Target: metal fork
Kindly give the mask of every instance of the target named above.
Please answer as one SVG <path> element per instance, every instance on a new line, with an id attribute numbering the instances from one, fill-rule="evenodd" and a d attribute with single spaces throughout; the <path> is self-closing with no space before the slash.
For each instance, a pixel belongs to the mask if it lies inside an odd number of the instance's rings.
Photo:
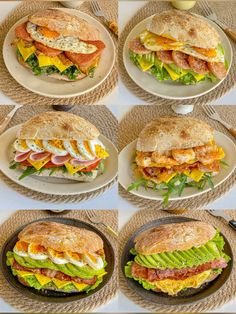
<path id="1" fill-rule="evenodd" d="M 202 106 L 205 112 L 210 118 L 219 122 L 227 128 L 231 135 L 234 135 L 232 136 L 236 137 L 236 130 L 233 126 L 221 119 L 219 115 L 215 110 L 213 106 L 209 105 L 204 105 Z"/>
<path id="2" fill-rule="evenodd" d="M 93 12 L 97 17 L 101 17 L 104 18 L 105 22 L 110 30 L 117 36 L 118 36 L 118 26 L 116 22 L 114 21 L 110 21 L 106 13 L 102 11 L 102 10 L 98 2 L 99 1 L 91 1 L 91 7 Z"/>
<path id="3" fill-rule="evenodd" d="M 207 2 L 206 0 L 200 0 L 196 3 L 198 3 L 203 12 L 206 17 L 214 22 L 219 25 L 230 38 L 236 42 L 236 30 L 230 28 L 225 24 L 219 20 L 216 14 L 211 8 Z"/>
<path id="4" fill-rule="evenodd" d="M 96 224 L 100 224 L 104 226 L 111 234 L 117 237 L 118 237 L 118 233 L 115 231 L 109 226 L 105 223 L 103 221 L 101 216 L 97 213 L 95 212 L 97 211 L 90 209 L 92 210 L 86 210 L 86 213 L 88 218 L 92 223 Z"/>
<path id="5" fill-rule="evenodd" d="M 18 109 L 22 107 L 22 105 L 17 105 L 19 104 L 15 105 L 13 109 L 8 114 L 4 119 L 1 125 L 0 126 L 0 134 L 2 134 L 5 130 L 13 117 Z"/>

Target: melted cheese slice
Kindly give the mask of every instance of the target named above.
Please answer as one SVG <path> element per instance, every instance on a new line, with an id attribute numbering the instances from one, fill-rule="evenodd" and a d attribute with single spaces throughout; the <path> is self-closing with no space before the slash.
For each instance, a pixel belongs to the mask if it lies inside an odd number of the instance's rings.
<path id="1" fill-rule="evenodd" d="M 68 162 L 67 162 L 64 164 L 70 174 L 74 174 L 84 168 L 87 168 L 84 166 L 77 166 L 77 167 L 72 165 Z"/>
<path id="2" fill-rule="evenodd" d="M 67 65 L 66 65 L 61 61 L 59 57 L 51 57 L 44 55 L 38 55 L 37 57 L 39 62 L 39 66 L 41 67 L 50 66 L 54 66 L 61 72 L 65 71 L 65 70 L 71 66 L 71 64 Z"/>
<path id="3" fill-rule="evenodd" d="M 212 271 L 208 270 L 183 280 L 175 280 L 167 279 L 155 282 L 151 284 L 153 284 L 159 289 L 163 292 L 167 293 L 172 296 L 175 295 L 182 290 L 188 288 L 197 288 L 201 286 L 205 281 L 211 277 Z"/>
<path id="4" fill-rule="evenodd" d="M 199 169 L 195 169 L 191 171 L 184 171 L 184 174 L 189 177 L 196 182 L 199 182 L 202 178 L 204 174 L 205 173 L 198 170 Z"/>
<path id="5" fill-rule="evenodd" d="M 187 74 L 188 72 L 189 71 L 182 70 L 182 73 L 180 74 L 178 74 L 174 71 L 166 64 L 163 65 L 165 69 L 166 69 L 170 76 L 173 81 L 174 81 Z"/>
<path id="6" fill-rule="evenodd" d="M 44 165 L 48 163 L 49 160 L 50 162 L 51 157 L 46 158 L 45 160 L 41 161 L 32 161 L 29 157 L 27 160 L 36 170 L 40 170 Z"/>
<path id="7" fill-rule="evenodd" d="M 16 45 L 22 56 L 25 62 L 34 52 L 35 54 L 36 49 L 34 45 L 30 47 L 25 47 L 25 44 L 23 40 L 21 39 L 17 41 Z"/>
<path id="8" fill-rule="evenodd" d="M 167 172 L 163 172 L 162 174 L 158 176 L 158 181 L 168 183 L 172 178 L 176 176 L 177 173 L 168 174 Z"/>

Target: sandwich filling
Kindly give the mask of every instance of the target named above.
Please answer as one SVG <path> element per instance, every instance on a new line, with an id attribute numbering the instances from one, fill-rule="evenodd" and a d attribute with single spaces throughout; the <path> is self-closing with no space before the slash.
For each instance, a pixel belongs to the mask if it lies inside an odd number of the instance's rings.
<path id="1" fill-rule="evenodd" d="M 50 248 L 46 248 L 36 243 L 28 243 L 20 240 L 14 246 L 13 251 L 9 251 L 7 254 L 7 265 L 11 267 L 13 275 L 17 277 L 20 282 L 25 285 L 39 290 L 43 289 L 43 290 L 47 289 L 69 293 L 80 292 L 84 291 L 88 292 L 96 288 L 102 281 L 103 277 L 106 273 L 105 269 L 106 265 L 105 256 L 103 249 L 96 252 L 88 252 L 84 254 L 80 254 L 75 252 L 59 252 Z"/>
<path id="2" fill-rule="evenodd" d="M 204 145 L 191 148 L 181 149 L 174 149 L 161 153 L 156 151 L 152 152 L 146 152 L 136 151 L 134 174 L 139 179 L 129 186 L 128 190 L 136 189 L 140 186 L 150 187 L 164 192 L 164 203 L 166 204 L 170 195 L 173 193 L 181 195 L 185 187 L 196 187 L 201 190 L 208 184 L 212 189 L 213 187 L 212 176 L 216 174 L 220 171 L 222 160 L 225 156 L 224 150 L 213 141 L 212 141 Z"/>
<path id="3" fill-rule="evenodd" d="M 101 40 L 91 41 L 81 41 L 79 38 L 71 36 L 64 36 L 45 27 L 36 25 L 28 21 L 16 27 L 15 32 L 17 39 L 15 43 L 17 50 L 17 56 L 20 62 L 21 62 L 31 69 L 34 74 L 37 75 L 48 74 L 46 75 L 58 74 L 70 80 L 78 80 L 83 78 L 86 76 L 93 77 L 95 70 L 98 66 L 101 55 L 106 45 Z"/>
<path id="4" fill-rule="evenodd" d="M 146 30 L 129 43 L 129 53 L 131 61 L 141 70 L 150 74 L 160 81 L 167 80 L 171 80 L 186 85 L 196 84 L 201 81 L 208 80 L 214 82 L 222 79 L 226 76 L 228 67 L 224 55 L 224 49 L 220 43 L 215 47 L 208 49 L 192 46 L 188 43 L 183 42 L 179 42 L 167 35 L 160 36 Z"/>
<path id="5" fill-rule="evenodd" d="M 25 169 L 19 179 L 22 179 L 29 175 L 35 174 L 39 174 L 46 170 L 50 170 L 49 176 L 57 172 L 68 173 L 73 176 L 80 176 L 84 175 L 89 176 L 93 176 L 94 171 L 104 172 L 104 166 L 103 162 L 109 155 L 101 141 L 97 140 L 47 140 L 17 139 L 14 143 L 14 160 L 11 164 L 10 169 Z"/>
<path id="6" fill-rule="evenodd" d="M 147 255 L 141 254 L 134 249 L 130 251 L 134 256 L 134 261 L 129 261 L 125 267 L 125 273 L 126 277 L 131 278 L 137 281 L 142 285 L 144 289 L 153 291 L 166 293 L 171 296 L 176 295 L 189 288 L 198 288 L 207 282 L 214 280 L 222 271 L 227 265 L 230 260 L 230 257 L 224 253 L 224 240 L 218 229 L 215 236 L 204 245 L 197 247 L 193 247 L 189 249 L 181 251 L 180 250 L 172 251 L 164 251 L 160 253 Z"/>

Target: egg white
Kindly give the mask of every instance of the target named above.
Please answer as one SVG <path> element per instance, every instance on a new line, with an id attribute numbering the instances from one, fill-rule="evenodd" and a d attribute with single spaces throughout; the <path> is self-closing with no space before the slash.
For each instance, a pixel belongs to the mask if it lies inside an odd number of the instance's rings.
<path id="1" fill-rule="evenodd" d="M 71 141 L 63 141 L 64 146 L 67 151 L 72 157 L 82 160 L 83 158 L 83 157 L 79 152 L 75 151 L 73 147 L 70 142 Z"/>
<path id="2" fill-rule="evenodd" d="M 25 257 L 29 257 L 29 254 L 27 252 L 23 251 L 17 249 L 16 244 L 13 249 L 13 252 L 17 254 L 18 256 Z"/>
<path id="3" fill-rule="evenodd" d="M 76 258 L 73 258 L 72 254 L 69 253 L 71 252 L 65 252 L 65 255 L 67 259 L 70 263 L 79 267 L 81 267 L 85 265 L 86 265 L 84 261 L 83 260 L 79 260 L 81 261 L 74 259 Z"/>
<path id="4" fill-rule="evenodd" d="M 45 150 L 45 149 L 37 145 L 34 140 L 26 140 L 26 143 L 28 146 L 32 151 L 40 153 L 40 152 L 44 152 Z"/>
<path id="5" fill-rule="evenodd" d="M 94 45 L 83 42 L 78 38 L 76 37 L 59 35 L 58 37 L 54 38 L 48 38 L 44 36 L 38 31 L 38 26 L 30 22 L 28 22 L 27 25 L 27 31 L 35 41 L 39 42 L 45 45 L 46 46 L 56 49 L 73 52 L 77 53 L 90 54 L 96 51 L 97 47 Z"/>
<path id="6" fill-rule="evenodd" d="M 89 266 L 94 269 L 99 270 L 103 268 L 104 267 L 104 263 L 102 258 L 101 257 L 101 256 L 89 253 L 91 254 L 89 255 L 93 255 L 96 259 L 96 262 L 95 262 L 86 254 L 84 255 L 84 259 Z"/>
<path id="7" fill-rule="evenodd" d="M 48 249 L 48 253 L 50 258 L 55 264 L 62 265 L 68 263 L 68 260 L 65 258 L 58 257 L 56 256 L 57 252 L 52 249 Z"/>
<path id="8" fill-rule="evenodd" d="M 49 256 L 45 253 L 34 253 L 32 252 L 32 248 L 34 244 L 30 244 L 28 248 L 28 251 L 29 257 L 35 260 L 46 260 L 48 257 Z"/>
<path id="9" fill-rule="evenodd" d="M 66 149 L 62 149 L 54 146 L 50 144 L 49 143 L 47 140 L 43 140 L 43 145 L 46 151 L 47 150 L 49 152 L 58 156 L 66 156 L 67 154 L 67 153 Z"/>
<path id="10" fill-rule="evenodd" d="M 88 141 L 88 144 L 91 151 L 94 155 L 95 158 L 96 156 L 96 145 L 98 145 L 105 149 L 105 147 L 102 143 L 102 142 L 97 139 L 96 140 L 92 140 Z"/>
<path id="11" fill-rule="evenodd" d="M 17 139 L 16 140 L 13 145 L 16 150 L 23 153 L 25 152 L 29 152 L 30 150 L 30 149 L 28 146 L 27 148 L 23 146 L 22 145 L 21 140 Z"/>
<path id="12" fill-rule="evenodd" d="M 77 147 L 79 151 L 86 160 L 93 160 L 95 156 L 94 156 L 88 152 L 85 146 L 83 141 L 82 140 L 78 140 L 77 143 Z"/>

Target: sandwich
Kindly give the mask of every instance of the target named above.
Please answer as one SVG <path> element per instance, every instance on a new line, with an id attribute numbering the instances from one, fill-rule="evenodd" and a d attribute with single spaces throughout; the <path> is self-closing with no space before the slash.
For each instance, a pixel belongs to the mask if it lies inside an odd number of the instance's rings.
<path id="1" fill-rule="evenodd" d="M 208 185 L 213 189 L 214 187 L 212 180 L 213 176 L 218 174 L 221 169 L 221 165 L 228 166 L 222 159 L 226 156 L 223 149 L 217 145 L 214 139 L 213 130 L 209 125 L 204 122 L 194 118 L 188 117 L 166 116 L 168 117 L 160 117 L 152 121 L 146 125 L 139 135 L 136 146 L 136 152 L 134 164 L 134 176 L 136 180 L 128 188 L 129 191 L 137 189 L 141 186 L 163 192 L 163 198 L 165 206 L 168 202 L 169 196 L 173 194 L 180 196 L 186 187 L 193 187 L 202 190 Z"/>
<path id="2" fill-rule="evenodd" d="M 179 295 L 189 289 L 197 289 L 217 278 L 228 265 L 230 257 L 224 253 L 224 239 L 219 230 L 207 223 L 199 221 L 192 221 L 188 222 L 168 224 L 164 224 L 152 229 L 143 232 L 136 237 L 134 241 L 135 245 L 130 251 L 134 256 L 133 260 L 128 262 L 125 268 L 125 276 L 133 279 L 143 286 L 144 289 L 173 296 Z"/>
<path id="3" fill-rule="evenodd" d="M 12 146 L 10 160 L 10 168 L 24 171 L 19 178 L 20 180 L 31 175 L 36 175 L 46 177 L 53 177 L 62 178 L 79 181 L 90 182 L 94 180 L 98 175 L 104 172 L 104 161 L 109 155 L 103 144 L 98 138 L 100 134 L 97 128 L 88 121 L 74 114 L 63 112 L 44 112 L 33 117 L 23 124 L 21 126 L 17 134 L 17 138 Z"/>
<path id="4" fill-rule="evenodd" d="M 105 268 L 106 266 L 105 255 L 103 247 L 103 240 L 95 233 L 89 230 L 54 222 L 36 222 L 26 226 L 18 235 L 18 239 L 12 251 L 7 251 L 7 264 L 11 269 L 13 275 L 16 276 L 20 283 L 26 286 L 39 290 L 51 290 L 60 292 L 71 293 L 88 292 L 96 288 L 103 281 L 103 277 L 106 273 Z"/>
<path id="5" fill-rule="evenodd" d="M 93 77 L 104 49 L 105 45 L 101 38 L 99 30 L 80 17 L 75 16 L 58 9 L 47 9 L 28 16 L 28 20 L 15 28 L 16 39 L 13 44 L 16 46 L 16 54 L 19 62 L 30 70 L 33 74 L 38 76 L 45 74 L 55 79 L 70 81 L 75 81 L 80 80 L 88 76 Z"/>
<path id="6" fill-rule="evenodd" d="M 195 15 L 188 12 L 176 10 L 169 10 L 153 16 L 150 23 L 143 32 L 129 43 L 129 50 L 130 58 L 135 65 L 141 70 L 150 74 L 159 81 L 169 80 L 186 85 L 195 84 L 202 81 L 209 80 L 213 82 L 224 79 L 227 74 L 228 65 L 225 59 L 224 52 L 218 32 L 205 20 Z"/>

